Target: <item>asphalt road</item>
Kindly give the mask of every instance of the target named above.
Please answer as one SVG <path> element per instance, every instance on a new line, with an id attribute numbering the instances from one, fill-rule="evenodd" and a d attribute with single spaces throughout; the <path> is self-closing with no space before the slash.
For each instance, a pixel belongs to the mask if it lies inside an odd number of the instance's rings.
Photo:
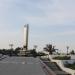
<path id="1" fill-rule="evenodd" d="M 0 61 L 0 75 L 45 75 L 45 74 L 41 66 L 40 65 L 39 59 L 38 58 L 28 57 L 8 57 Z"/>

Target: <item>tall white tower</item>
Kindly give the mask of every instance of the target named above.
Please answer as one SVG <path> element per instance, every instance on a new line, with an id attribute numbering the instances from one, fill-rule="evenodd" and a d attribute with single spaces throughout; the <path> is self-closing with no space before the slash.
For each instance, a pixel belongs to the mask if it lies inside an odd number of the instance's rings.
<path id="1" fill-rule="evenodd" d="M 29 25 L 27 24 L 25 25 L 24 26 L 24 45 L 23 50 L 26 50 L 24 51 L 28 50 L 28 37 L 29 29 Z"/>

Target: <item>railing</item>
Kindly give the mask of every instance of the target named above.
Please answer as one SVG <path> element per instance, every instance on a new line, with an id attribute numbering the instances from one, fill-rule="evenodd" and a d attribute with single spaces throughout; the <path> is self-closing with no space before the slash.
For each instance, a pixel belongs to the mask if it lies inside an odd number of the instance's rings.
<path id="1" fill-rule="evenodd" d="M 62 70 L 73 75 L 75 75 L 75 70 L 70 69 L 65 67 L 62 60 L 56 60 L 52 59 L 51 55 L 49 55 L 49 59 L 53 62 L 56 62 Z"/>
<path id="2" fill-rule="evenodd" d="M 40 60 L 40 63 L 43 69 L 46 74 L 47 75 L 56 75 L 45 63 L 44 64 L 42 60 Z"/>

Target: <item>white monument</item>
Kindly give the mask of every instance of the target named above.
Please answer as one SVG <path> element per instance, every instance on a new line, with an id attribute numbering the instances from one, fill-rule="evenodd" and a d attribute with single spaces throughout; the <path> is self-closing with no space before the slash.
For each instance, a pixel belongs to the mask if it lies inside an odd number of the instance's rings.
<path id="1" fill-rule="evenodd" d="M 29 29 L 29 25 L 27 24 L 25 25 L 24 26 L 24 33 L 23 37 L 24 35 L 24 40 L 23 49 L 21 50 L 20 51 L 19 55 L 24 56 L 28 54 L 28 37 Z"/>
<path id="2" fill-rule="evenodd" d="M 28 49 L 28 38 L 29 26 L 27 23 L 25 26 L 24 24 L 24 43 L 23 50 L 27 51 Z"/>

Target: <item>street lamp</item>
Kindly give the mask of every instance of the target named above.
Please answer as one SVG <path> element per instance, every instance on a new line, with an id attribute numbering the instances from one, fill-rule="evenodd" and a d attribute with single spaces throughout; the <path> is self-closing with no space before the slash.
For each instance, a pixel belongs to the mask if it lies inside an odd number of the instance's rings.
<path id="1" fill-rule="evenodd" d="M 13 44 L 9 44 L 10 48 L 13 49 Z"/>
<path id="2" fill-rule="evenodd" d="M 34 45 L 34 49 L 36 50 L 37 46 L 38 45 Z"/>
<path id="3" fill-rule="evenodd" d="M 68 54 L 69 46 L 65 47 L 67 48 L 67 56 Z"/>

